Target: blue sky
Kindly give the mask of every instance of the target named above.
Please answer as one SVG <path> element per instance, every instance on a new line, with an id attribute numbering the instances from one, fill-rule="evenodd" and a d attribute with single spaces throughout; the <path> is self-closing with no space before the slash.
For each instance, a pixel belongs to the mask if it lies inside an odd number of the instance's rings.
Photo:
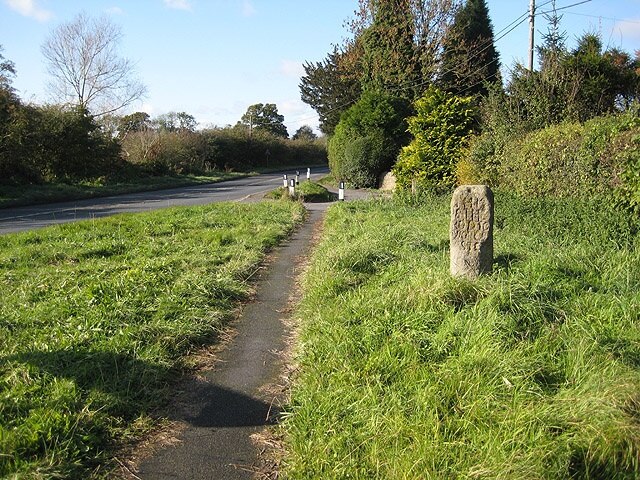
<path id="1" fill-rule="evenodd" d="M 122 28 L 121 54 L 136 63 L 137 74 L 148 89 L 148 96 L 132 108 L 155 116 L 170 111 L 185 111 L 195 116 L 200 126 L 236 124 L 249 105 L 256 103 L 276 103 L 291 135 L 303 124 L 317 126 L 317 117 L 314 111 L 301 102 L 298 87 L 304 61 L 319 61 L 349 33 L 343 25 L 357 7 L 356 0 L 0 0 L 0 43 L 4 48 L 4 56 L 15 63 L 18 75 L 13 84 L 24 101 L 43 102 L 48 100 L 46 91 L 47 75 L 39 48 L 53 27 L 71 19 L 81 11 L 93 16 L 107 15 Z M 569 46 L 574 45 L 576 37 L 586 31 L 600 33 L 605 44 L 632 53 L 640 48 L 640 0 L 591 0 L 575 6 L 580 0 L 557 0 L 557 8 L 572 6 L 563 11 L 562 29 L 567 32 Z M 496 43 L 504 70 L 512 66 L 515 61 L 526 62 L 529 26 L 526 21 Z M 487 0 L 495 35 L 528 11 L 529 0 Z M 547 28 L 543 18 L 537 18 L 537 40 Z M 537 0 L 539 6 L 548 0 Z"/>

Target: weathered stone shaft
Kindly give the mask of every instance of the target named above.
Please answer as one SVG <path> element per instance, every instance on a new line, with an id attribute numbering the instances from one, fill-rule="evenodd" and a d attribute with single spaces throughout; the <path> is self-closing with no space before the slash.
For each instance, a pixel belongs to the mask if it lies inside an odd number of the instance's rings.
<path id="1" fill-rule="evenodd" d="M 475 278 L 482 274 L 491 273 L 493 264 L 493 233 L 494 199 L 491 189 L 485 185 L 464 185 L 459 187 L 454 191 L 451 204 L 450 243 L 450 271 L 452 276 Z"/>

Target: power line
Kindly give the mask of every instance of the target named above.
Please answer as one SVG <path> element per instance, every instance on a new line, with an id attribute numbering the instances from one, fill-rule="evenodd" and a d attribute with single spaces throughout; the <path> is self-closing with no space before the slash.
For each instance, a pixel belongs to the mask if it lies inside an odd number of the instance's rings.
<path id="1" fill-rule="evenodd" d="M 502 39 L 512 32 L 529 18 L 529 10 L 523 13 L 495 34 L 498 37 L 493 40 L 486 40 L 485 46 L 473 54 L 476 56 L 482 54 L 494 44 Z M 427 85 L 433 82 L 433 79 L 428 79 L 417 82 L 412 82 L 392 88 L 390 91 L 398 92 Z M 462 80 L 466 78 L 471 78 L 478 73 L 499 60 L 495 59 L 463 77 Z M 324 116 L 345 108 L 353 104 L 353 100 L 346 103 L 335 107 L 323 113 Z M 286 126 L 294 123 L 298 124 L 308 120 L 314 120 L 316 117 L 306 117 L 293 122 L 293 120 L 285 123 Z M 463 91 L 468 91 L 485 81 L 483 80 L 467 88 Z M 555 0 L 548 0 L 538 7 L 543 7 L 553 2 Z M 440 72 L 441 75 L 453 72 L 453 68 Z M 577 4 L 586 3 L 592 0 L 585 0 Z M 570 5 L 562 9 L 568 8 L 576 5 Z"/>
<path id="2" fill-rule="evenodd" d="M 573 4 L 547 11 L 539 13 L 543 15 L 560 11 L 587 3 L 591 2 L 593 0 L 584 0 Z"/>
<path id="3" fill-rule="evenodd" d="M 617 22 L 629 23 L 640 24 L 640 21 L 632 19 L 618 18 L 601 16 L 585 14 L 581 13 L 573 12 L 565 12 L 571 15 L 581 16 L 590 18 L 601 19 L 609 20 Z"/>

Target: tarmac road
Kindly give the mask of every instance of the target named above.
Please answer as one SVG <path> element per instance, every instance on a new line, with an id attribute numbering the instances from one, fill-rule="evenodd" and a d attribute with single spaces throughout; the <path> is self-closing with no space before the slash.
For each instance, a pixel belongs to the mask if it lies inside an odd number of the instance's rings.
<path id="1" fill-rule="evenodd" d="M 296 168 L 250 177 L 211 184 L 130 194 L 44 205 L 0 209 L 0 234 L 30 230 L 56 224 L 103 217 L 116 214 L 148 211 L 167 207 L 201 205 L 216 202 L 241 200 L 250 196 L 264 193 L 283 185 L 283 174 L 295 175 Z M 314 167 L 310 179 L 315 180 L 327 175 L 329 171 L 327 167 Z M 303 181 L 306 177 L 306 167 L 299 169 Z"/>

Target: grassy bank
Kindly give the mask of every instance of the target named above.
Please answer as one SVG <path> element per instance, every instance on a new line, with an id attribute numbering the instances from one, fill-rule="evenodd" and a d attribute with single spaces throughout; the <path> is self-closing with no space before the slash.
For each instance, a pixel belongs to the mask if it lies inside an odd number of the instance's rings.
<path id="1" fill-rule="evenodd" d="M 83 478 L 107 475 L 113 449 L 153 427 L 152 413 L 166 400 L 170 384 L 185 366 L 184 358 L 198 346 L 211 343 L 240 300 L 247 297 L 249 287 L 246 282 L 267 249 L 275 245 L 301 219 L 302 209 L 297 203 L 277 202 L 250 205 L 222 204 L 112 217 L 102 220 L 68 224 L 26 233 L 0 236 L 0 457 L 0 478 Z"/>
<path id="2" fill-rule="evenodd" d="M 37 185 L 0 185 L 0 208 L 64 201 L 107 196 L 129 193 L 211 183 L 247 176 L 249 174 L 243 173 L 212 172 L 206 175 L 169 175 L 165 176 L 133 177 L 128 180 L 105 182 L 99 180 L 92 182 L 82 182 L 74 184 L 62 183 L 53 183 Z"/>
<path id="3" fill-rule="evenodd" d="M 337 200 L 337 195 L 331 192 L 325 187 L 319 183 L 307 181 L 301 181 L 295 190 L 295 199 L 305 202 L 314 203 L 322 203 L 331 202 Z M 288 187 L 280 187 L 275 190 L 268 192 L 264 197 L 268 199 L 291 199 Z"/>
<path id="4" fill-rule="evenodd" d="M 301 323 L 296 375 L 288 415 L 284 423 L 287 451 L 283 468 L 291 478 L 443 478 L 602 478 L 640 478 L 640 249 L 621 214 L 605 210 L 596 202 L 524 200 L 502 194 L 496 194 L 495 273 L 473 282 L 450 278 L 448 271 L 449 199 L 433 199 L 421 207 L 392 203 L 353 203 L 334 205 L 328 213 L 324 238 L 315 253 L 304 285 L 304 299 L 298 313 Z"/>

